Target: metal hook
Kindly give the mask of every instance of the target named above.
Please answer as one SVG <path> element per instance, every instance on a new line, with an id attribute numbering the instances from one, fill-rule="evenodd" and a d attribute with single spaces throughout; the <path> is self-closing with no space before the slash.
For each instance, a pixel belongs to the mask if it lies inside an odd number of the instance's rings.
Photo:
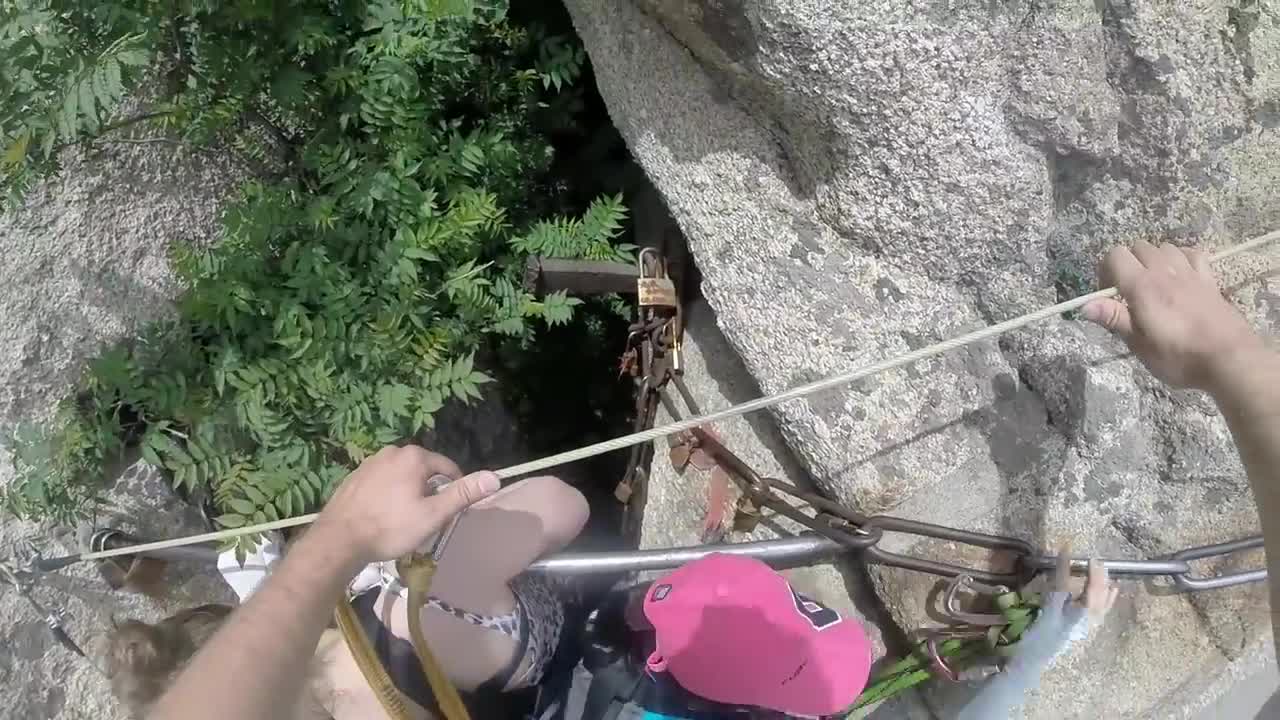
<path id="1" fill-rule="evenodd" d="M 42 619 L 57 641 L 67 650 L 87 660 L 87 654 L 75 643 L 64 626 L 61 613 L 49 610 L 35 598 L 31 591 L 34 586 L 34 574 L 17 568 L 10 562 L 0 562 L 0 578 L 12 585 L 16 593 L 25 600 Z M 38 552 L 32 565 L 38 561 Z"/>
<path id="2" fill-rule="evenodd" d="M 465 510 L 454 515 L 442 531 L 437 535 L 428 548 L 426 553 L 434 562 L 438 563 L 443 555 L 448 544 Z M 437 474 L 430 477 L 427 482 L 429 494 L 436 495 L 455 480 L 443 474 Z"/>
<path id="3" fill-rule="evenodd" d="M 959 682 L 959 676 L 947 663 L 939 651 L 937 642 L 939 637 L 935 635 L 931 635 L 926 640 L 926 651 L 931 665 L 939 675 L 951 682 Z"/>

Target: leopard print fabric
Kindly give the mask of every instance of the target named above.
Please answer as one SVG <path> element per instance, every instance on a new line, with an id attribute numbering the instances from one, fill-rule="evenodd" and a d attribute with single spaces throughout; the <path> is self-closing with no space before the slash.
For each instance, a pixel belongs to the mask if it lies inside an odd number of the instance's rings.
<path id="1" fill-rule="evenodd" d="M 498 632 L 511 637 L 518 641 L 522 618 L 519 608 L 507 614 L 497 616 L 489 615 L 483 615 L 460 609 L 443 600 L 429 595 L 423 606 L 444 612 L 473 625 Z"/>
<path id="2" fill-rule="evenodd" d="M 521 669 L 508 685 L 510 689 L 533 686 L 539 683 L 557 648 L 565 620 L 563 602 L 546 578 L 537 574 L 524 573 L 513 579 L 510 586 L 529 636 L 524 662 L 519 665 Z"/>
<path id="3" fill-rule="evenodd" d="M 526 573 L 515 577 L 509 585 L 517 604 L 513 612 L 498 616 L 475 613 L 455 606 L 437 597 L 428 596 L 425 606 L 451 615 L 467 623 L 509 636 L 520 646 L 522 634 L 528 633 L 528 640 L 524 656 L 507 690 L 532 686 L 539 683 L 558 645 L 564 622 L 563 602 L 550 582 L 542 575 Z M 390 591 L 407 598 L 407 590 L 388 568 L 382 568 L 382 584 Z"/>

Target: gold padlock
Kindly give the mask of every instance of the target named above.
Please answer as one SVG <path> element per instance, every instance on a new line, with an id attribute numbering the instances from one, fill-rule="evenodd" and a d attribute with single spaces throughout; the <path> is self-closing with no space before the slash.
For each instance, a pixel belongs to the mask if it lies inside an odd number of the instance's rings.
<path id="1" fill-rule="evenodd" d="M 644 248 L 637 257 L 638 271 L 637 288 L 638 304 L 642 307 L 678 307 L 678 300 L 674 282 L 668 277 L 664 260 L 655 248 Z"/>
<path id="2" fill-rule="evenodd" d="M 642 277 L 637 280 L 638 303 L 642 306 L 655 307 L 677 307 L 677 299 L 675 285 L 668 277 L 658 277 L 652 278 Z"/>

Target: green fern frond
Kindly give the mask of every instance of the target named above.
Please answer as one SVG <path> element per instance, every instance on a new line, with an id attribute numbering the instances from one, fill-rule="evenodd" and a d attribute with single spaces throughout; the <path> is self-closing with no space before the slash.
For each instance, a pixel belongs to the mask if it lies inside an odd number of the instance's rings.
<path id="1" fill-rule="evenodd" d="M 540 49 L 539 59 L 536 66 L 538 75 L 546 89 L 554 88 L 558 92 L 578 79 L 585 60 L 585 53 L 579 45 L 559 36 L 553 36 L 543 40 Z"/>
<path id="2" fill-rule="evenodd" d="M 0 501 L 13 512 L 45 516 L 83 512 L 101 487 L 100 471 L 129 441 L 182 490 L 210 497 L 223 527 L 240 527 L 317 508 L 349 470 L 377 449 L 427 428 L 449 403 L 475 401 L 491 378 L 475 366 L 475 352 L 504 353 L 533 347 L 548 327 L 572 323 L 583 302 L 560 293 L 538 299 L 518 284 L 529 255 L 625 260 L 633 249 L 619 244 L 627 212 L 620 197 L 601 197 L 579 217 L 557 215 L 579 195 L 563 185 L 548 135 L 570 116 L 586 54 L 576 41 L 508 17 L 505 3 L 486 0 L 387 0 L 293 5 L 286 22 L 264 3 L 124 4 L 110 0 L 45 12 L 42 2 L 0 7 L 0 192 L 10 198 L 57 167 L 58 149 L 67 143 L 131 139 L 102 135 L 118 123 L 123 100 L 155 58 L 179 60 L 154 72 L 157 120 L 184 147 L 217 140 L 242 160 L 276 169 L 244 184 L 224 213 L 215 245 L 175 245 L 171 262 L 185 289 L 170 323 L 92 361 L 76 400 L 54 424 L 19 438 L 18 480 L 0 491 Z M 243 538 L 234 549 L 247 553 L 252 540 Z"/>
<path id="3" fill-rule="evenodd" d="M 63 140 L 69 142 L 78 139 L 82 132 L 89 135 L 96 133 L 113 113 L 125 93 L 123 81 L 123 66 L 143 68 L 150 63 L 149 55 L 142 44 L 145 36 L 140 33 L 121 37 L 105 49 L 91 62 L 83 63 L 65 77 L 63 100 L 58 110 L 57 121 Z"/>
<path id="4" fill-rule="evenodd" d="M 541 303 L 541 315 L 549 326 L 553 326 L 566 324 L 573 318 L 573 309 L 583 303 L 582 299 L 570 297 L 563 292 L 553 293 L 546 296 Z"/>

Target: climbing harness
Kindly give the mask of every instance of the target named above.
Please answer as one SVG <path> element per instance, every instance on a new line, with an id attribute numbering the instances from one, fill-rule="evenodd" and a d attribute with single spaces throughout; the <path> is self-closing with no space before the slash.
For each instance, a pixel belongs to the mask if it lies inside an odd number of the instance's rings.
<path id="1" fill-rule="evenodd" d="M 438 563 L 462 515 L 456 514 L 434 540 L 426 553 L 409 553 L 395 563 L 400 582 L 408 589 L 406 609 L 411 642 L 444 720 L 470 720 L 470 715 L 458 691 L 431 650 L 422 627 L 422 612 L 426 605 L 429 591 Z M 390 718 L 394 720 L 408 720 L 412 718 L 402 696 L 379 659 L 367 634 L 357 618 L 349 597 L 342 597 L 335 611 L 336 623 L 359 668 Z M 436 494 L 452 480 L 445 475 L 435 475 L 428 479 L 428 494 Z"/>
<path id="2" fill-rule="evenodd" d="M 404 698 L 390 677 L 374 649 L 371 641 L 358 619 L 349 599 L 343 597 L 336 607 L 334 617 L 339 630 L 363 676 L 391 720 L 407 720 L 411 717 Z"/>
<path id="3" fill-rule="evenodd" d="M 437 563 L 432 557 L 413 553 L 399 560 L 396 565 L 398 574 L 408 590 L 407 606 L 408 622 L 413 646 L 444 720 L 469 720 L 470 716 L 458 691 L 430 649 L 423 632 L 421 615 L 426 603 L 427 594 Z M 357 617 L 349 599 L 344 597 L 339 602 L 335 611 L 335 619 L 339 629 L 359 668 L 390 718 L 394 720 L 409 720 L 414 716 L 409 713 L 403 697 L 380 660 L 368 636 Z"/>

